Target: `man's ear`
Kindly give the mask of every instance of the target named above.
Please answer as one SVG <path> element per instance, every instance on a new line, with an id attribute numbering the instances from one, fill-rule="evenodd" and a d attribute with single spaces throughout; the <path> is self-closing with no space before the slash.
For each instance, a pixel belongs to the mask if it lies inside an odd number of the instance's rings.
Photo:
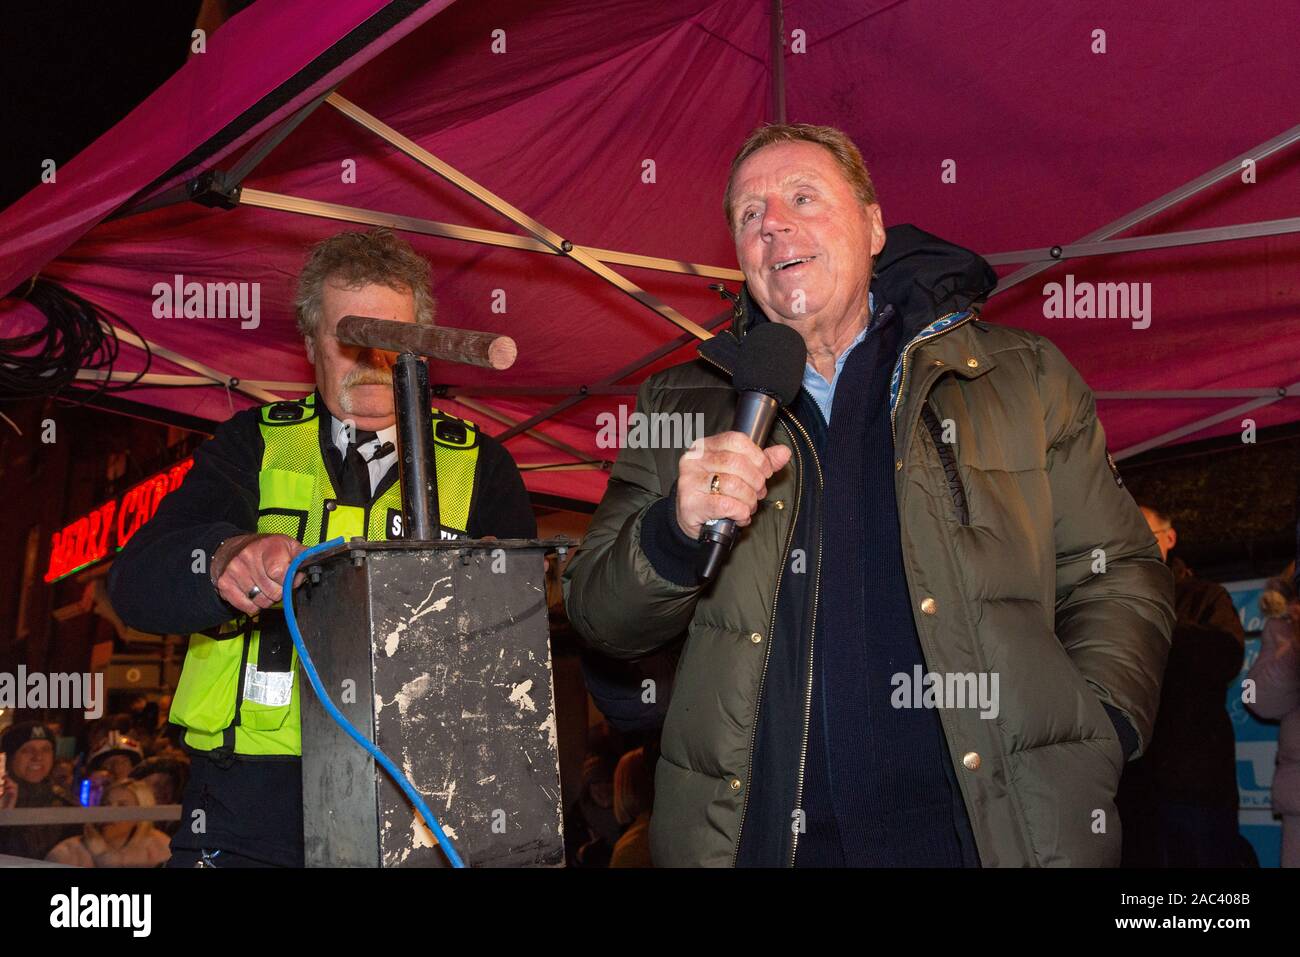
<path id="1" fill-rule="evenodd" d="M 1171 551 L 1177 546 L 1177 532 L 1175 528 L 1171 527 L 1168 531 L 1169 539 L 1169 546 L 1168 550 Z"/>
<path id="2" fill-rule="evenodd" d="M 881 207 L 878 203 L 868 207 L 868 216 L 871 232 L 871 255 L 873 259 L 883 251 L 886 240 L 886 235 Z"/>
<path id="3" fill-rule="evenodd" d="M 310 364 L 315 365 L 315 342 L 313 336 L 308 336 L 304 338 L 304 344 L 307 358 Z"/>

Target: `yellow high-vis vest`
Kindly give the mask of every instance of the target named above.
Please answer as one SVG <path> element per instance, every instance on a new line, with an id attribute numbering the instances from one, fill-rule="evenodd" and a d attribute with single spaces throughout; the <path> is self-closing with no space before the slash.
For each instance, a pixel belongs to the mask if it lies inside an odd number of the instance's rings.
<path id="1" fill-rule="evenodd" d="M 247 755 L 301 756 L 301 742 L 296 653 L 283 630 L 283 618 L 276 608 L 266 619 L 276 622 L 276 634 L 263 643 L 261 619 L 234 619 L 216 631 L 223 638 L 202 632 L 192 635 L 170 712 L 170 721 L 186 728 L 184 740 L 193 749 Z M 340 505 L 322 456 L 315 395 L 297 401 L 273 403 L 261 408 L 259 424 L 265 447 L 259 477 L 258 533 L 288 535 L 309 546 L 337 537 L 382 540 L 403 537 L 400 482 L 394 482 L 367 507 Z M 475 425 L 433 410 L 433 430 L 440 524 L 445 530 L 466 534 L 480 444 Z"/>

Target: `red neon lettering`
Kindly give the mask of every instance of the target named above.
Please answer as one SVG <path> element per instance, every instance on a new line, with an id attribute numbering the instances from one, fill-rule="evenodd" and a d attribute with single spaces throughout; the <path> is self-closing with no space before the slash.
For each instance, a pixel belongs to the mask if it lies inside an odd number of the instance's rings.
<path id="1" fill-rule="evenodd" d="M 168 475 L 158 475 L 152 482 L 153 489 L 152 506 L 146 519 L 146 521 L 155 514 L 162 500 L 170 491 Z"/>
<path id="2" fill-rule="evenodd" d="M 101 518 L 100 525 L 100 539 L 97 545 L 95 559 L 100 559 L 106 556 L 109 551 L 112 532 L 114 528 L 113 518 L 116 510 L 117 502 L 113 500 L 108 502 L 99 510 Z"/>
<path id="3" fill-rule="evenodd" d="M 165 496 L 179 487 L 193 465 L 193 459 L 189 458 L 149 478 L 129 489 L 121 498 L 107 502 L 51 535 L 49 563 L 44 578 L 46 582 L 52 582 L 83 566 L 100 560 L 109 555 L 114 544 L 123 548 L 139 528 L 153 516 Z"/>
<path id="4" fill-rule="evenodd" d="M 142 525 L 147 515 L 149 487 L 145 486 L 139 486 L 132 490 L 133 502 L 132 518 L 124 534 L 119 540 L 118 545 L 124 546 Z"/>
<path id="5" fill-rule="evenodd" d="M 175 491 L 181 484 L 193 464 L 193 459 L 187 459 L 173 467 L 168 474 L 169 483 L 168 492 Z"/>
<path id="6" fill-rule="evenodd" d="M 82 564 L 86 541 L 86 537 L 89 526 L 89 519 L 84 516 L 71 525 L 70 531 L 73 538 L 73 544 L 69 558 L 70 568 L 75 568 Z"/>
<path id="7" fill-rule="evenodd" d="M 132 529 L 132 535 L 152 514 L 151 502 L 153 493 L 153 486 L 151 482 L 147 482 L 138 487 L 139 493 L 137 500 L 137 514 Z"/>
<path id="8" fill-rule="evenodd" d="M 116 524 L 117 534 L 117 545 L 124 546 L 132 533 L 126 527 L 124 523 L 129 515 L 133 515 L 137 497 L 137 489 L 133 488 L 122 497 L 122 508 L 118 511 Z"/>
<path id="9" fill-rule="evenodd" d="M 87 562 L 95 560 L 99 557 L 95 552 L 102 515 L 101 511 L 95 510 L 88 514 L 88 525 L 82 550 L 83 560 Z"/>
<path id="10" fill-rule="evenodd" d="M 61 541 L 63 537 L 62 532 L 54 532 L 51 537 L 51 544 L 50 559 L 44 579 L 47 583 L 52 581 L 58 576 L 61 563 Z"/>

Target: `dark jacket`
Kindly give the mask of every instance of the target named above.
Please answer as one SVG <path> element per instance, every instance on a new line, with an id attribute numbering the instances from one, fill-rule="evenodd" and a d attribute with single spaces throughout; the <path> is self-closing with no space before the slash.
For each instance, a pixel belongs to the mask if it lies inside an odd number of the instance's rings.
<path id="1" fill-rule="evenodd" d="M 898 310 L 905 331 L 891 404 L 896 490 L 908 591 L 927 667 L 941 673 L 1000 673 L 1001 712 L 997 720 L 982 720 L 974 709 L 939 710 L 952 765 L 984 866 L 1116 865 L 1121 837 L 1112 801 L 1125 754 L 1105 704 L 1132 728 L 1139 751 L 1150 738 L 1173 619 L 1172 582 L 1145 521 L 1108 460 L 1091 393 L 1059 351 L 1040 336 L 979 321 L 972 307 L 991 285 L 991 271 L 977 256 L 909 227 L 893 227 L 876 266 L 873 294 Z M 746 817 L 759 708 L 769 707 L 764 681 L 790 662 L 799 688 L 811 687 L 807 659 L 774 647 L 779 571 L 788 563 L 798 504 L 821 467 L 792 415 L 783 412 L 771 440 L 793 448 L 791 463 L 768 482 L 769 493 L 710 588 L 671 581 L 656 571 L 641 546 L 648 512 L 671 495 L 681 449 L 625 448 L 583 543 L 565 572 L 567 608 L 574 626 L 593 646 L 615 656 L 637 657 L 687 634 L 662 741 L 651 833 L 656 865 L 734 866 L 742 828 L 791 830 L 791 806 L 754 820 Z M 729 367 L 757 311 L 745 295 L 734 329 L 700 346 L 701 358 L 654 375 L 639 390 L 638 409 L 645 412 L 703 413 L 706 435 L 729 430 L 736 405 Z M 793 708 L 785 722 L 793 775 L 801 775 L 808 716 Z M 925 419 L 952 420 L 956 445 L 936 444 Z M 820 554 L 815 547 L 807 556 L 816 614 Z M 1105 814 L 1105 833 L 1097 833 L 1098 810 Z"/>
<path id="2" fill-rule="evenodd" d="M 1126 767 L 1121 787 L 1121 803 L 1130 799 L 1229 809 L 1238 808 L 1235 738 L 1226 703 L 1229 686 L 1242 670 L 1244 651 L 1244 632 L 1229 593 L 1219 584 L 1195 577 L 1185 563 L 1174 556 L 1169 563 L 1175 579 L 1175 624 L 1152 741 L 1144 756 Z"/>

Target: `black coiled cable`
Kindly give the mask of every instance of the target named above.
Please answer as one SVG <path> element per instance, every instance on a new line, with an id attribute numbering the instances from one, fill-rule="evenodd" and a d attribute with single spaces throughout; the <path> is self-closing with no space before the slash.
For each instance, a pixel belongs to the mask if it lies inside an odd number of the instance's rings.
<path id="1" fill-rule="evenodd" d="M 115 324 L 133 333 L 134 329 L 121 317 L 113 315 L 57 283 L 37 277 L 14 292 L 14 296 L 25 300 L 41 311 L 48 320 L 43 327 L 27 334 L 0 338 L 0 402 L 52 396 L 75 396 L 84 402 L 106 392 L 122 391 L 133 387 L 148 371 L 153 356 L 145 345 L 145 366 L 129 380 L 113 382 L 111 376 L 121 347 Z M 80 369 L 103 371 L 105 377 L 87 389 L 72 388 Z"/>

